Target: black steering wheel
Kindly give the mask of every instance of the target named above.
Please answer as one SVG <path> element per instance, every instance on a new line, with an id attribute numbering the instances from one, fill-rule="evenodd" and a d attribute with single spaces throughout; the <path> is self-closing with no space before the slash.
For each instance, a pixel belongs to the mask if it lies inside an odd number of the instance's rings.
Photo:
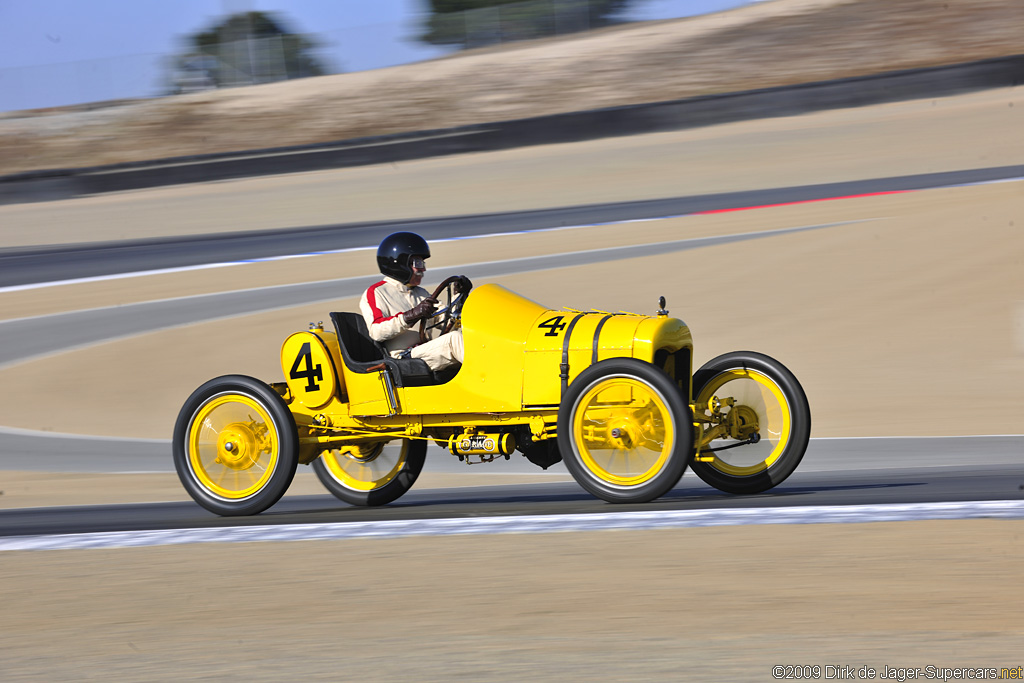
<path id="1" fill-rule="evenodd" d="M 428 334 L 431 330 L 439 329 L 441 335 L 450 332 L 461 319 L 462 310 L 469 291 L 461 292 L 456 292 L 455 286 L 462 276 L 452 276 L 440 283 L 431 296 L 439 301 L 440 308 L 429 318 L 421 318 L 419 332 L 420 344 L 429 340 Z"/>

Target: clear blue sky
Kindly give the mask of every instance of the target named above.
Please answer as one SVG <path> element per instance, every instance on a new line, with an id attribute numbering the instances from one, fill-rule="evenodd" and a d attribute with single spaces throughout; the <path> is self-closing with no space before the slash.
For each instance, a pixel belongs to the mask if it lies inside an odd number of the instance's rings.
<path id="1" fill-rule="evenodd" d="M 151 96 L 159 93 L 168 58 L 181 50 L 184 36 L 212 25 L 224 14 L 250 10 L 275 11 L 287 19 L 293 32 L 321 34 L 326 42 L 322 54 L 336 71 L 357 71 L 428 59 L 449 51 L 415 41 L 426 0 L 175 0 L 171 2 L 152 0 L 0 0 L 0 111 L 127 97 Z M 635 0 L 626 18 L 640 20 L 682 17 L 727 9 L 760 0 Z"/>

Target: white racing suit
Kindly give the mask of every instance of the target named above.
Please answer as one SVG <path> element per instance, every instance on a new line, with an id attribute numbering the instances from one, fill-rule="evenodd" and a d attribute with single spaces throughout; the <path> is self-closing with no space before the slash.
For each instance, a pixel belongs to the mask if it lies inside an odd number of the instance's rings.
<path id="1" fill-rule="evenodd" d="M 419 344 L 419 321 L 415 321 L 411 326 L 406 323 L 402 313 L 411 309 L 431 294 L 421 287 L 410 287 L 387 275 L 383 280 L 369 287 L 363 294 L 360 301 L 360 310 L 365 320 L 371 338 L 385 345 L 392 357 L 398 358 L 403 356 L 406 350 L 411 350 L 410 357 L 423 359 L 434 372 L 456 364 L 461 364 L 463 359 L 463 340 L 461 330 L 457 329 Z"/>

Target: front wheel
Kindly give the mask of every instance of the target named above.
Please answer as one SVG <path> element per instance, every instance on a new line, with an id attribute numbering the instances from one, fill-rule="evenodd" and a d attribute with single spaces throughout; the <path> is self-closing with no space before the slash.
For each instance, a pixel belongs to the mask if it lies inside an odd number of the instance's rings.
<path id="1" fill-rule="evenodd" d="M 801 386 L 793 374 L 779 362 L 763 354 L 742 351 L 722 355 L 710 361 L 694 374 L 693 383 L 697 416 L 709 414 L 708 404 L 717 397 L 719 403 L 726 406 L 732 398 L 732 405 L 723 410 L 724 414 L 735 411 L 747 430 L 758 435 L 756 443 L 748 443 L 749 439 L 715 439 L 701 453 L 701 458 L 710 456 L 711 460 L 695 460 L 691 468 L 703 481 L 724 492 L 736 494 L 754 494 L 773 488 L 790 476 L 801 461 L 809 441 L 811 418 L 807 399 Z"/>
<path id="2" fill-rule="evenodd" d="M 635 359 L 617 358 L 599 362 L 582 371 L 568 389 L 560 405 L 557 430 L 558 446 L 568 470 L 582 487 L 595 496 L 611 503 L 639 503 L 651 501 L 665 494 L 675 486 L 683 474 L 692 453 L 691 412 L 671 378 L 655 366 Z"/>
<path id="3" fill-rule="evenodd" d="M 297 467 L 298 447 L 296 428 L 292 415 L 276 393 L 264 383 L 248 376 L 232 375 L 217 378 L 203 384 L 187 399 L 179 414 L 173 434 L 173 457 L 176 470 L 185 489 L 196 502 L 208 510 L 222 516 L 255 515 L 277 503 L 291 483 Z"/>
<path id="4" fill-rule="evenodd" d="M 393 502 L 410 489 L 420 474 L 425 461 L 427 441 L 404 439 L 398 441 L 352 446 L 326 452 L 311 465 L 322 484 L 338 499 L 355 506 L 379 506 Z"/>

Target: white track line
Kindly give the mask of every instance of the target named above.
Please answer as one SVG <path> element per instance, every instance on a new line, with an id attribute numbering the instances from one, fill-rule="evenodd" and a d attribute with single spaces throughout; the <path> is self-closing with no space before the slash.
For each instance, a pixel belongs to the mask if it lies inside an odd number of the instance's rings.
<path id="1" fill-rule="evenodd" d="M 741 240 L 770 237 L 889 219 L 885 216 L 828 223 L 794 226 L 772 229 L 715 235 L 566 252 L 545 255 L 565 258 L 620 251 L 637 247 L 677 246 L 684 243 L 690 244 L 692 248 L 700 248 L 705 243 L 716 243 L 723 239 Z M 41 315 L 0 320 L 0 325 L 74 313 L 83 313 L 127 306 L 138 306 L 191 299 L 199 299 L 252 292 L 282 289 L 329 283 L 348 283 L 380 277 L 379 273 L 368 271 L 360 275 L 340 279 L 312 280 L 232 290 L 216 291 L 184 296 L 141 301 L 133 303 L 65 311 Z M 57 286 L 145 276 L 157 274 L 216 268 L 342 252 L 375 250 L 377 247 L 358 247 L 330 252 L 323 252 L 202 265 L 65 280 L 0 287 L 0 294 Z M 436 270 L 457 271 L 463 268 L 514 264 L 518 262 L 527 264 L 546 257 L 532 255 L 508 259 L 436 266 Z M 515 234 L 528 234 L 524 233 L 500 233 L 431 240 L 435 243 L 457 241 Z M 592 226 L 574 226 L 538 230 L 533 232 L 569 229 Z M 265 309 L 292 308 L 297 304 L 288 304 Z M 532 272 L 528 265 L 518 273 Z M 305 303 L 316 303 L 315 299 Z M 224 318 L 235 317 L 227 314 Z"/>
<path id="2" fill-rule="evenodd" d="M 757 508 L 702 510 L 624 512 L 589 514 L 490 517 L 287 525 L 239 526 L 233 527 L 71 534 L 0 538 L 0 551 L 29 550 L 101 549 L 213 543 L 308 541 L 503 534 L 526 534 L 618 530 L 637 530 L 766 524 L 851 523 L 981 518 L 1024 519 L 1024 500 L 993 501 Z"/>
<path id="3" fill-rule="evenodd" d="M 374 250 L 376 245 L 248 259 L 226 262 L 167 268 L 45 282 L 0 287 L 0 294 L 58 286 L 141 277 L 153 275 L 230 267 L 248 264 L 269 262 L 352 252 Z M 562 231 L 635 223 L 639 223 L 714 214 L 719 211 L 697 211 L 656 217 L 579 224 L 518 231 L 508 231 L 430 240 L 437 243 Z M 901 194 L 936 189 L 948 189 L 1024 181 L 1023 176 L 1008 178 L 886 192 L 881 194 Z M 854 199 L 869 195 L 838 196 L 778 204 L 770 204 L 742 207 L 726 210 L 732 212 L 844 199 Z"/>
<path id="4" fill-rule="evenodd" d="M 378 248 L 374 245 L 273 256 L 233 261 L 130 272 L 10 286 L 0 287 L 0 294 L 59 286 L 124 279 L 229 267 L 251 264 L 262 263 L 363 251 L 373 251 Z M 617 221 L 551 227 L 528 230 L 499 232 L 447 238 L 439 238 L 430 240 L 435 244 L 496 237 L 527 235 L 538 233 L 563 231 L 623 224 L 656 221 L 684 217 L 692 214 L 679 214 L 652 218 L 628 219 Z"/>

